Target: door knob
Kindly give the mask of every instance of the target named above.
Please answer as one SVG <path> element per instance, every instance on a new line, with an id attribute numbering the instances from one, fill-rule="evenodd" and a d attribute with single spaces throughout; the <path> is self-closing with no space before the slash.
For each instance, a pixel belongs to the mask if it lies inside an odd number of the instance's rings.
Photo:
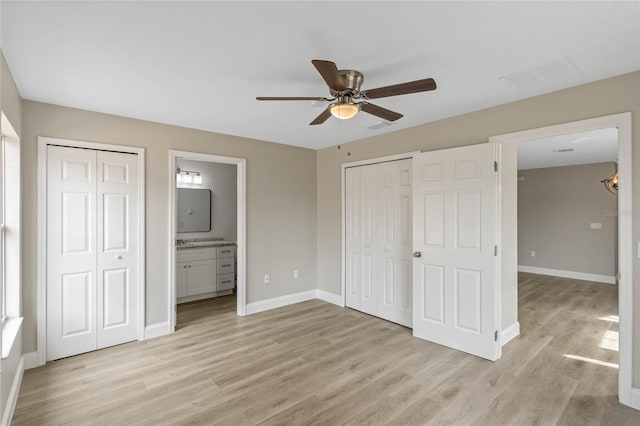
<path id="1" fill-rule="evenodd" d="M 122 256 L 121 255 L 117 255 L 116 258 L 117 260 L 121 260 L 122 258 Z"/>
<path id="2" fill-rule="evenodd" d="M 413 257 L 418 258 L 420 258 L 422 255 L 423 254 L 419 251 L 415 251 L 413 254 Z"/>

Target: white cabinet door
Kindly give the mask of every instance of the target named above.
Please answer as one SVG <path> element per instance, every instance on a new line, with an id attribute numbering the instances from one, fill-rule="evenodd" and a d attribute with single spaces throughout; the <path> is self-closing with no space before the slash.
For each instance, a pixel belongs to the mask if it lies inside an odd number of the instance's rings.
<path id="1" fill-rule="evenodd" d="M 412 160 L 395 161 L 378 164 L 378 236 L 379 254 L 377 262 L 378 272 L 378 316 L 386 319 L 412 328 L 412 283 L 411 278 L 412 222 L 411 185 L 412 181 L 411 166 Z"/>
<path id="2" fill-rule="evenodd" d="M 414 336 L 492 360 L 498 359 L 502 353 L 496 338 L 498 323 L 498 297 L 496 275 L 497 264 L 494 250 L 497 239 L 495 233 L 496 209 L 496 179 L 494 169 L 494 144 L 483 144 L 418 154 L 414 157 L 413 170 L 414 182 L 413 187 L 414 251 L 421 253 L 421 257 L 415 257 L 413 261 L 413 332 Z"/>
<path id="3" fill-rule="evenodd" d="M 137 155 L 53 146 L 48 146 L 47 152 L 47 359 L 52 360 L 134 340 L 138 337 L 138 257 Z"/>
<path id="4" fill-rule="evenodd" d="M 102 348 L 136 340 L 138 336 L 138 218 L 138 173 L 137 169 L 138 161 L 137 155 L 121 153 L 97 151 L 97 270 L 97 347 Z"/>
<path id="5" fill-rule="evenodd" d="M 184 262 L 178 262 L 176 270 L 176 294 L 178 298 L 185 297 L 187 296 L 187 273 L 188 263 Z"/>
<path id="6" fill-rule="evenodd" d="M 49 146 L 47 150 L 47 347 L 47 360 L 52 360 L 96 349 L 96 282 L 97 278 L 96 233 L 96 151 Z"/>
<path id="7" fill-rule="evenodd" d="M 192 261 L 188 263 L 187 274 L 187 293 L 189 296 L 216 291 L 217 287 L 216 279 L 217 281 L 216 260 L 214 259 L 210 259 L 208 260 L 204 260 Z"/>

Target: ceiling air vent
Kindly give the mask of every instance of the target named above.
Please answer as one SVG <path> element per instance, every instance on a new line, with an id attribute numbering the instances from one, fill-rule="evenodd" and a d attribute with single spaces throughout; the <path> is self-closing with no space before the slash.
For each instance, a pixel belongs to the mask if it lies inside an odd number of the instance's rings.
<path id="1" fill-rule="evenodd" d="M 563 148 L 565 149 L 561 149 L 553 150 L 554 153 L 560 153 L 573 152 L 576 150 L 572 148 Z"/>
<path id="2" fill-rule="evenodd" d="M 516 89 L 529 89 L 542 87 L 548 84 L 565 82 L 570 81 L 581 74 L 581 72 L 568 56 L 559 60 L 541 65 L 500 77 L 499 79 Z"/>
<path id="3" fill-rule="evenodd" d="M 379 130 L 390 126 L 394 124 L 393 123 L 385 121 L 378 121 L 366 126 L 367 129 L 374 130 Z"/>

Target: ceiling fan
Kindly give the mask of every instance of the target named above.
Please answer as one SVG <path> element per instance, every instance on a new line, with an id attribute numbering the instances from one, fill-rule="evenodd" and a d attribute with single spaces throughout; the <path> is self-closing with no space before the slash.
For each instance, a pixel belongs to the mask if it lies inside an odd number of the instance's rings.
<path id="1" fill-rule="evenodd" d="M 430 78 L 367 90 L 360 90 L 364 77 L 359 71 L 351 70 L 339 70 L 334 62 L 323 60 L 312 60 L 312 62 L 329 87 L 331 98 L 323 97 L 257 97 L 257 101 L 320 101 L 333 102 L 309 125 L 317 125 L 323 123 L 332 116 L 341 119 L 349 119 L 355 116 L 361 110 L 389 121 L 395 121 L 404 116 L 403 115 L 368 102 L 369 100 L 374 99 L 435 90 L 437 85 L 434 80 Z"/>

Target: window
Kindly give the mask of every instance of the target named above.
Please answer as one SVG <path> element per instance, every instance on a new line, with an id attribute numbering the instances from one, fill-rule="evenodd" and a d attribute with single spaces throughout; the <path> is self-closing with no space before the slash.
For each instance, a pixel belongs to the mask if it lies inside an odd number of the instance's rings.
<path id="1" fill-rule="evenodd" d="M 2 325 L 4 325 L 6 317 L 6 298 L 5 255 L 5 196 L 6 192 L 5 187 L 5 139 L 4 135 L 0 135 L 0 189 L 1 193 L 0 202 L 0 312 Z"/>
<path id="2" fill-rule="evenodd" d="M 3 112 L 1 116 L 0 149 L 0 311 L 3 329 L 6 324 L 21 318 L 20 293 L 20 269 L 21 259 L 20 230 L 20 143 L 19 138 Z"/>

